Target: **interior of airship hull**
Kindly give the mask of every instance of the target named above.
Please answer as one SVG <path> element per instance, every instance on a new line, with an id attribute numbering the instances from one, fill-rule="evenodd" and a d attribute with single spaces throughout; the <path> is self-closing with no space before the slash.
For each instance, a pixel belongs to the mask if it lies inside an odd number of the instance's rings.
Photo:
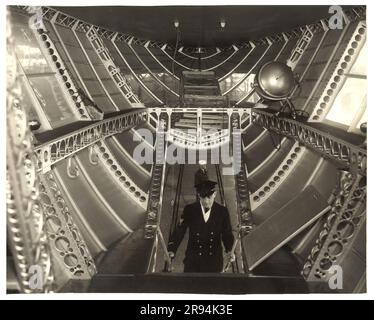
<path id="1" fill-rule="evenodd" d="M 7 292 L 11 294 L 57 292 L 104 293 L 207 293 L 230 294 L 275 293 L 366 293 L 366 225 L 367 31 L 365 6 L 275 6 L 159 6 L 47 7 L 7 6 L 7 56 L 6 143 L 7 157 Z"/>

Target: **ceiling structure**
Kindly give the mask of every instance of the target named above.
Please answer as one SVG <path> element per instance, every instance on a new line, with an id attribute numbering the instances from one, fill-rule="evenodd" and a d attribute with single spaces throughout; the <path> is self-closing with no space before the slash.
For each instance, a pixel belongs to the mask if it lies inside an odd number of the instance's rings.
<path id="1" fill-rule="evenodd" d="M 250 40 L 256 40 L 263 37 L 291 30 L 297 27 L 317 21 L 330 15 L 328 11 L 329 6 L 304 6 L 156 6 L 152 7 L 120 6 L 86 7 L 53 7 L 56 9 L 90 23 L 127 34 L 130 34 L 142 39 L 152 40 L 175 45 L 176 39 L 176 30 L 174 26 L 175 19 L 179 20 L 181 35 L 181 44 L 185 46 L 204 47 L 225 46 Z M 220 22 L 223 18 L 226 22 L 225 29 L 221 29 Z M 343 6 L 343 9 L 348 9 L 348 6 Z"/>

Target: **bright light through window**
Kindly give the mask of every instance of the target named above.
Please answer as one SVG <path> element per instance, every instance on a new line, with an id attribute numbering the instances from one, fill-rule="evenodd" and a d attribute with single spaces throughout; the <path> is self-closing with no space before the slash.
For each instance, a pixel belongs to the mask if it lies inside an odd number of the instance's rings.
<path id="1" fill-rule="evenodd" d="M 357 124 L 356 129 L 359 129 L 362 123 L 367 122 L 367 114 L 366 101 L 366 97 L 365 100 L 365 110 L 361 118 Z"/>
<path id="2" fill-rule="evenodd" d="M 326 118 L 327 119 L 333 121 L 338 122 L 345 125 L 350 126 L 352 121 L 355 117 L 355 116 L 361 105 L 362 101 L 366 94 L 367 89 L 366 86 L 366 79 L 347 78 L 345 83 L 343 87 L 338 94 L 335 100 L 331 109 Z"/>
<path id="3" fill-rule="evenodd" d="M 367 87 L 367 82 L 366 78 L 367 72 L 367 62 L 368 58 L 367 53 L 367 47 L 366 42 L 361 49 L 351 69 L 345 74 L 343 86 L 337 95 L 330 110 L 327 115 L 326 119 L 346 126 L 348 131 L 359 132 L 359 128 L 362 123 L 367 121 L 366 101 Z"/>
<path id="4" fill-rule="evenodd" d="M 359 55 L 356 60 L 349 73 L 351 74 L 366 75 L 367 75 L 367 63 L 368 59 L 367 52 L 367 44 L 365 43 L 360 52 Z"/>
<path id="5" fill-rule="evenodd" d="M 253 82 L 254 80 L 255 74 L 250 74 L 239 86 L 230 93 L 230 96 L 232 100 L 239 100 L 243 98 L 250 90 L 251 92 Z M 224 92 L 232 87 L 246 76 L 246 73 L 233 73 L 232 75 L 221 82 L 220 83 L 221 92 Z M 248 101 L 252 102 L 250 97 Z"/>

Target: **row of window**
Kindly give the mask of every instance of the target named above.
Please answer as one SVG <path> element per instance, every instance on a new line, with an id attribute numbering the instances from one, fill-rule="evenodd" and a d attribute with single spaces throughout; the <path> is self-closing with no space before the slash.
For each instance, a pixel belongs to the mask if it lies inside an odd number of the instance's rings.
<path id="1" fill-rule="evenodd" d="M 365 43 L 350 70 L 343 75 L 344 84 L 335 99 L 323 122 L 343 129 L 349 132 L 357 133 L 361 133 L 360 128 L 361 124 L 367 122 L 367 45 Z M 238 101 L 244 97 L 252 88 L 255 74 L 250 74 L 242 84 L 231 93 L 231 100 Z M 242 79 L 246 75 L 243 73 L 234 73 L 220 84 L 222 92 L 226 90 Z M 254 94 L 245 101 L 252 103 L 256 103 L 259 98 L 257 94 Z"/>

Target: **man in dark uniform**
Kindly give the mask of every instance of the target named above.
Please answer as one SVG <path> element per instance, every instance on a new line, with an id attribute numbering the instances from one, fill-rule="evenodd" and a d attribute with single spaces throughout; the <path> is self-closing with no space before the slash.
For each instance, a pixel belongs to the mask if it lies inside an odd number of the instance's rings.
<path id="1" fill-rule="evenodd" d="M 196 171 L 194 179 L 194 187 L 196 188 L 197 185 L 204 181 L 209 180 L 208 176 L 207 167 L 207 162 L 204 160 L 200 160 L 199 163 L 199 169 Z M 199 196 L 197 192 L 196 194 L 196 199 L 197 203 L 199 200 Z"/>
<path id="2" fill-rule="evenodd" d="M 227 209 L 214 201 L 216 194 L 215 185 L 217 183 L 209 180 L 204 180 L 196 186 L 200 201 L 190 204 L 185 207 L 178 226 L 172 235 L 168 245 L 169 257 L 174 258 L 177 250 L 184 236 L 188 227 L 189 230 L 189 238 L 184 261 L 184 272 L 222 272 L 223 266 L 223 256 L 222 243 L 227 253 L 231 252 L 234 241 L 229 213 Z M 233 261 L 234 257 L 230 255 L 230 260 Z"/>
<path id="3" fill-rule="evenodd" d="M 204 160 L 200 160 L 199 163 L 199 169 L 196 171 L 195 176 L 194 183 L 194 187 L 195 187 L 205 180 L 209 180 L 208 177 L 207 166 L 207 162 Z"/>

